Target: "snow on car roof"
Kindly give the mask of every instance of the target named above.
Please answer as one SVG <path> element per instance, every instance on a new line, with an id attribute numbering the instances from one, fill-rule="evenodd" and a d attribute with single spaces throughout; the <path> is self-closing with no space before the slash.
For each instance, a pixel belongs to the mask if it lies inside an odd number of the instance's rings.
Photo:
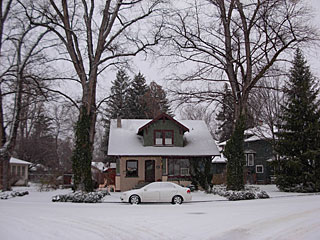
<path id="1" fill-rule="evenodd" d="M 179 120 L 180 123 L 187 127 L 190 130 L 184 134 L 185 142 L 186 143 L 184 147 L 175 147 L 143 146 L 143 137 L 138 135 L 138 129 L 153 120 L 147 119 L 121 119 L 121 128 L 117 128 L 117 120 L 112 118 L 110 126 L 109 144 L 108 149 L 108 155 L 117 156 L 213 156 L 220 155 L 219 151 L 204 121 L 200 120 Z"/>

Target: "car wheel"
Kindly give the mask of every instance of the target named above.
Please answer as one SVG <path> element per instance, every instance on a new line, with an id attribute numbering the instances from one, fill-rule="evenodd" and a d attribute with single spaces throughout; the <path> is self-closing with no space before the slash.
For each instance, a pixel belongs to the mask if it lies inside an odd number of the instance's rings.
<path id="1" fill-rule="evenodd" d="M 137 195 L 134 195 L 130 196 L 129 202 L 132 204 L 139 204 L 140 202 L 140 197 Z"/>
<path id="2" fill-rule="evenodd" d="M 172 204 L 182 204 L 183 200 L 181 196 L 175 195 L 177 196 L 174 196 L 172 200 Z"/>

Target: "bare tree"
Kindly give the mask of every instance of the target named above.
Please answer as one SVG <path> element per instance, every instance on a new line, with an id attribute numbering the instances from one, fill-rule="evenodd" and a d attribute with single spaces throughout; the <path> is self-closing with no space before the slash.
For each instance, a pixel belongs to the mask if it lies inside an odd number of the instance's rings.
<path id="1" fill-rule="evenodd" d="M 259 125 L 262 130 L 258 133 L 262 137 L 266 139 L 271 139 L 271 143 L 274 145 L 275 143 L 277 127 L 279 124 L 279 118 L 281 111 L 281 106 L 284 102 L 283 86 L 280 85 L 280 78 L 276 78 L 271 82 L 264 79 L 254 88 L 250 97 L 249 103 L 249 107 L 254 116 L 259 131 Z"/>
<path id="2" fill-rule="evenodd" d="M 31 22 L 35 26 L 41 26 L 51 31 L 56 38 L 56 40 L 62 44 L 59 49 L 60 59 L 67 61 L 72 65 L 82 89 L 81 99 L 78 107 L 80 111 L 79 120 L 87 115 L 90 122 L 88 127 L 90 151 L 92 156 L 97 114 L 97 103 L 96 96 L 98 76 L 109 67 L 127 63 L 128 57 L 134 56 L 141 52 L 144 52 L 159 42 L 161 26 L 159 28 L 147 29 L 148 24 L 147 20 L 152 17 L 156 16 L 161 0 L 145 1 L 139 0 L 135 1 L 127 0 L 128 1 L 118 0 L 117 1 L 107 0 L 99 3 L 93 0 L 90 1 L 80 0 L 69 1 L 65 0 L 58 1 L 51 0 L 43 2 L 37 2 L 31 1 L 29 5 L 25 4 L 25 8 Z M 39 14 L 34 16 L 29 11 L 36 10 Z M 40 21 L 38 17 L 44 17 L 45 21 Z"/>
<path id="3" fill-rule="evenodd" d="M 305 6 L 305 1 L 299 0 L 252 0 L 248 1 L 232 0 L 196 0 L 188 4 L 183 10 L 175 10 L 168 17 L 166 23 L 166 33 L 168 37 L 165 45 L 170 47 L 170 52 L 164 55 L 169 57 L 176 56 L 177 63 L 193 63 L 191 71 L 184 76 L 178 78 L 181 82 L 186 83 L 189 87 L 193 85 L 202 87 L 200 93 L 192 89 L 191 97 L 198 96 L 204 99 L 210 94 L 209 101 L 217 100 L 219 96 L 219 89 L 216 85 L 220 82 L 229 82 L 232 91 L 234 116 L 234 131 L 225 148 L 225 155 L 228 159 L 227 188 L 231 190 L 240 190 L 244 188 L 243 175 L 244 158 L 243 149 L 243 143 L 245 124 L 245 120 L 248 114 L 248 101 L 252 90 L 262 78 L 277 73 L 275 63 L 283 60 L 287 53 L 297 46 L 318 39 L 316 32 L 310 25 L 310 12 Z M 179 91 L 177 94 L 187 96 L 190 94 Z M 202 84 L 194 84 L 197 80 Z M 211 84 L 215 83 L 214 88 Z"/>
<path id="4" fill-rule="evenodd" d="M 180 111 L 180 114 L 182 119 L 193 120 L 204 120 L 211 134 L 214 139 L 218 139 L 215 132 L 217 123 L 216 124 L 214 112 L 210 107 L 202 105 L 197 105 L 189 104 L 187 105 L 182 107 Z"/>
<path id="5" fill-rule="evenodd" d="M 43 57 L 41 54 L 45 47 L 40 47 L 39 44 L 44 38 L 48 31 L 38 31 L 36 27 L 29 24 L 21 13 L 20 5 L 15 2 L 14 7 L 11 1 L 7 1 L 7 3 L 4 16 L 1 21 L 1 35 L 4 36 L 4 25 L 9 26 L 6 32 L 6 41 L 1 41 L 1 48 L 6 50 L 6 55 L 0 55 L 1 59 L 1 72 L 0 85 L 1 89 L 0 102 L 0 128 L 2 142 L 0 149 L 0 160 L 3 168 L 1 178 L 4 191 L 10 189 L 10 183 L 9 160 L 15 146 L 20 119 L 20 115 L 22 107 L 22 99 L 25 80 L 31 72 L 29 72 L 30 66 L 36 62 L 39 64 L 43 63 L 39 60 Z M 9 101 L 12 106 L 12 110 L 9 115 L 9 119 L 5 119 L 4 107 L 5 101 Z M 3 1 L 1 1 L 1 12 L 2 10 Z M 10 15 L 10 21 L 4 21 L 9 18 Z"/>
<path id="6" fill-rule="evenodd" d="M 176 57 L 176 63 L 194 64 L 192 70 L 185 75 L 174 79 L 186 83 L 200 81 L 205 88 L 201 92 L 191 91 L 191 93 L 179 91 L 180 96 L 199 97 L 206 100 L 206 96 L 210 99 L 218 99 L 220 95 L 217 87 L 210 87 L 211 83 L 224 82 L 229 82 L 231 87 L 234 100 L 235 120 L 239 119 L 239 115 L 246 115 L 247 105 L 250 93 L 262 77 L 274 74 L 275 63 L 284 60 L 285 55 L 299 44 L 308 43 L 319 38 L 309 21 L 311 16 L 309 11 L 305 6 L 305 1 L 275 0 L 259 0 L 251 1 L 229 0 L 215 0 L 199 1 L 189 1 L 182 10 L 175 10 L 167 17 L 166 30 L 168 40 L 165 44 L 170 47 L 170 52 L 162 55 L 169 57 Z M 198 85 L 194 84 L 196 89 Z"/>

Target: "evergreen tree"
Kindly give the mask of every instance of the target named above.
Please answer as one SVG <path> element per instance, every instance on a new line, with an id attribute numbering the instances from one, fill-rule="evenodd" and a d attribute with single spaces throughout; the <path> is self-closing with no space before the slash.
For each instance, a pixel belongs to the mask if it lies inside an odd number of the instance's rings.
<path id="1" fill-rule="evenodd" d="M 105 131 L 102 143 L 101 149 L 106 156 L 108 151 L 109 134 L 110 128 L 110 120 L 119 118 L 117 117 L 124 118 L 129 118 L 129 99 L 128 95 L 130 84 L 129 78 L 126 72 L 122 69 L 117 72 L 116 79 L 112 82 L 111 93 L 108 101 L 107 106 L 103 120 L 105 123 Z M 107 158 L 107 161 L 114 161 L 114 158 Z"/>
<path id="2" fill-rule="evenodd" d="M 170 108 L 169 102 L 167 98 L 166 92 L 164 91 L 162 87 L 153 81 L 150 84 L 144 98 L 147 104 L 147 109 L 148 107 L 147 114 L 147 118 L 153 118 L 157 117 L 160 113 L 165 113 L 172 116 L 173 115 Z"/>
<path id="3" fill-rule="evenodd" d="M 135 75 L 128 92 L 128 104 L 129 118 L 134 119 L 145 119 L 146 117 L 147 108 L 147 104 L 145 100 L 144 101 L 144 97 L 148 89 L 145 78 L 140 72 L 136 75 Z"/>
<path id="4" fill-rule="evenodd" d="M 129 78 L 125 71 L 121 69 L 117 73 L 116 78 L 112 83 L 111 92 L 106 111 L 106 118 L 110 120 L 111 119 L 115 119 L 118 117 L 124 118 L 128 118 L 129 113 L 128 106 L 128 95 L 129 85 L 130 83 Z"/>
<path id="5" fill-rule="evenodd" d="M 224 156 L 228 159 L 227 166 L 227 190 L 233 190 L 238 191 L 244 189 L 244 171 L 245 159 L 243 143 L 244 141 L 245 119 L 244 115 L 240 117 L 235 126 L 235 130 L 230 139 L 227 143 L 224 150 Z"/>
<path id="6" fill-rule="evenodd" d="M 212 170 L 212 159 L 210 158 L 191 158 L 190 160 L 191 168 L 191 181 L 194 186 L 195 186 L 197 190 L 200 185 L 205 191 L 209 191 L 212 184 L 212 179 L 213 175 Z"/>
<path id="7" fill-rule="evenodd" d="M 227 140 L 230 139 L 230 138 L 232 134 L 234 118 L 233 99 L 232 95 L 231 90 L 228 85 L 229 84 L 225 84 L 224 87 L 224 91 L 222 101 L 222 107 L 220 111 L 217 115 L 216 120 L 220 123 L 218 127 L 219 141 L 222 142 Z"/>
<path id="8" fill-rule="evenodd" d="M 292 67 L 290 71 L 290 75 L 285 92 L 285 103 L 282 107 L 282 112 L 280 116 L 281 123 L 278 127 L 279 130 L 278 137 L 277 151 L 280 156 L 276 183 L 281 190 L 292 191 L 320 191 L 320 177 L 319 173 L 320 149 L 320 116 L 319 103 L 317 96 L 319 91 L 315 86 L 315 81 L 305 60 L 301 51 L 298 49 L 296 52 Z"/>
<path id="9" fill-rule="evenodd" d="M 91 163 L 92 159 L 90 139 L 89 129 L 90 127 L 90 120 L 85 107 L 82 107 L 81 110 L 84 114 L 80 114 L 79 120 L 77 122 L 75 129 L 75 148 L 72 155 L 72 166 L 74 177 L 74 185 L 76 190 L 84 190 L 88 192 L 94 191 L 93 190 L 92 178 L 91 171 Z"/>

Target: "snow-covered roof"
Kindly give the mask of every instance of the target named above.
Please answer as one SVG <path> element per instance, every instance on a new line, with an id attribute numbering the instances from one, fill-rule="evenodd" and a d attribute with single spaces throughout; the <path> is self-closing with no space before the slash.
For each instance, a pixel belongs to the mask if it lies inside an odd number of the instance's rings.
<path id="1" fill-rule="evenodd" d="M 245 130 L 244 134 L 247 138 L 244 139 L 244 142 L 252 142 L 262 140 L 269 140 L 273 138 L 272 135 L 272 131 L 271 133 L 270 127 L 264 124 L 264 125 L 259 126 Z M 223 141 L 225 142 L 218 143 L 218 146 L 222 147 L 226 145 L 227 141 Z M 277 129 L 274 129 L 274 132 L 277 132 Z"/>
<path id="2" fill-rule="evenodd" d="M 111 119 L 110 129 L 108 155 L 119 156 L 211 156 L 220 155 L 219 151 L 204 121 L 200 120 L 179 120 L 180 123 L 187 127 L 190 130 L 184 134 L 185 141 L 186 143 L 184 147 L 143 146 L 143 137 L 138 135 L 138 130 L 152 120 L 148 119 L 122 119 L 121 128 L 117 128 L 117 119 Z"/>
<path id="3" fill-rule="evenodd" d="M 246 139 L 245 138 L 245 142 L 255 141 L 260 140 L 271 139 L 273 138 L 271 130 L 269 126 L 265 124 L 263 124 L 263 125 L 252 128 L 245 130 L 244 134 L 248 136 L 252 135 L 254 135 L 250 137 Z M 274 129 L 274 132 L 277 132 L 277 129 Z"/>
<path id="4" fill-rule="evenodd" d="M 217 156 L 213 158 L 212 163 L 227 163 L 227 158 L 222 154 L 219 156 Z"/>
<path id="5" fill-rule="evenodd" d="M 18 164 L 31 165 L 32 163 L 22 160 L 12 157 L 10 159 L 10 164 Z"/>
<path id="6" fill-rule="evenodd" d="M 106 164 L 102 162 L 92 162 L 91 165 L 92 166 L 97 168 L 98 170 L 103 171 L 106 169 L 107 169 L 106 166 Z"/>

